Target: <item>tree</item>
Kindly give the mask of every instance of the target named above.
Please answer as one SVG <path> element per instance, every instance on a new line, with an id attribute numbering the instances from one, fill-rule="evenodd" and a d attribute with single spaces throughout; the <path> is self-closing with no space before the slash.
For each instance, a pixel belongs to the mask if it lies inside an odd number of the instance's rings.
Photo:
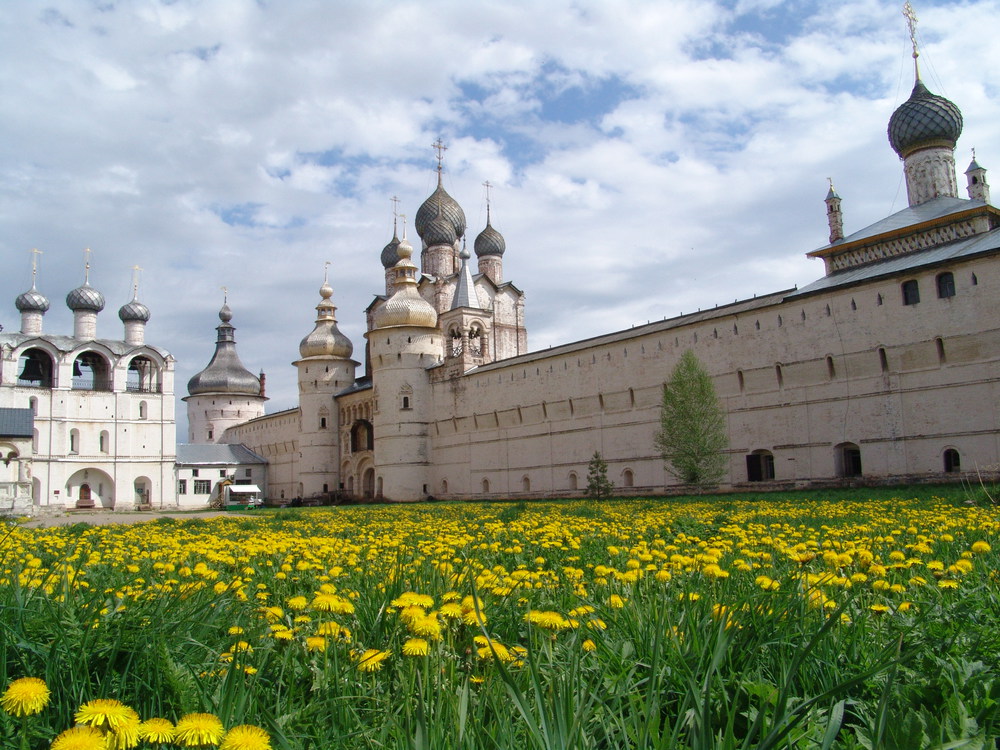
<path id="1" fill-rule="evenodd" d="M 724 452 L 728 446 L 725 416 L 709 374 L 691 350 L 687 350 L 680 358 L 664 386 L 661 413 L 661 428 L 656 437 L 656 444 L 662 455 L 667 471 L 683 483 L 705 486 L 717 483 L 726 472 L 727 462 Z"/>
<path id="2" fill-rule="evenodd" d="M 599 452 L 595 452 L 588 465 L 588 476 L 587 495 L 596 499 L 604 499 L 610 497 L 613 491 L 613 483 L 607 478 L 607 465 Z"/>

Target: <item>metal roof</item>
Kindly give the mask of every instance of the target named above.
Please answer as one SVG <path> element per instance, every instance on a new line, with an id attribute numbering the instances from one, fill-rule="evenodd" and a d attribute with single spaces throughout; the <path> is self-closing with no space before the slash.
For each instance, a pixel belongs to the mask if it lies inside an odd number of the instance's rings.
<path id="1" fill-rule="evenodd" d="M 133 345 L 121 340 L 113 340 L 100 338 L 96 339 L 84 340 L 70 336 L 56 335 L 44 333 L 39 334 L 1 333 L 0 338 L 0 344 L 4 344 L 14 349 L 29 341 L 42 341 L 48 343 L 61 352 L 68 352 L 95 344 L 105 347 L 116 356 L 122 356 L 131 352 L 146 349 L 154 351 L 165 360 L 172 359 L 168 351 L 162 348 L 147 344 Z"/>
<path id="2" fill-rule="evenodd" d="M 176 463 L 180 465 L 195 465 L 216 464 L 221 465 L 264 464 L 268 461 L 242 444 L 178 444 L 176 452 Z"/>
<path id="3" fill-rule="evenodd" d="M 34 413 L 31 408 L 15 408 L 5 407 L 0 409 L 0 437 L 24 437 L 31 438 L 33 434 L 33 425 Z"/>

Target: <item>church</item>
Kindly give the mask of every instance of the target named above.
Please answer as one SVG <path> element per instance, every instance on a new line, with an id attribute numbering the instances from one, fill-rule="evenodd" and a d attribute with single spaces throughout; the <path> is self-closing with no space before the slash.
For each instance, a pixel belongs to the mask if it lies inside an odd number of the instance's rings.
<path id="1" fill-rule="evenodd" d="M 327 496 L 393 501 L 575 496 L 585 490 L 588 462 L 596 451 L 603 455 L 618 495 L 662 494 L 676 484 L 655 447 L 663 384 L 683 351 L 692 350 L 713 377 L 729 425 L 727 488 L 945 480 L 967 473 L 996 473 L 1000 465 L 997 405 L 1000 401 L 1000 332 L 993 309 L 1000 280 L 1000 212 L 991 205 L 985 170 L 974 159 L 965 171 L 967 197 L 960 197 L 954 151 L 964 122 L 956 104 L 927 90 L 915 65 L 915 88 L 888 121 L 889 144 L 902 160 L 909 206 L 872 225 L 846 235 L 840 197 L 831 183 L 826 199 L 829 243 L 807 254 L 824 260 L 825 276 L 811 284 L 535 352 L 528 351 L 523 291 L 502 276 L 506 241 L 488 220 L 468 251 L 465 213 L 445 189 L 439 147 L 437 188 L 416 211 L 414 226 L 420 252 L 402 227 L 380 253 L 386 288 L 368 305 L 362 375 L 354 344 L 339 331 L 329 279 L 320 286 L 315 328 L 302 339 L 297 362 L 299 405 L 294 409 L 264 415 L 262 383 L 238 362 L 226 307 L 212 364 L 188 384 L 189 441 L 242 444 L 268 461 L 267 495 L 274 501 Z"/>

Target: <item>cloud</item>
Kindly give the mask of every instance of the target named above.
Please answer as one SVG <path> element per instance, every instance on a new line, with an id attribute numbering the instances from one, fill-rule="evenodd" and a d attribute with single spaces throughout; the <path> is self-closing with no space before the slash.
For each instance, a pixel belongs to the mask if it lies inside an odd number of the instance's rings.
<path id="1" fill-rule="evenodd" d="M 240 354 L 249 370 L 266 370 L 273 410 L 296 403 L 294 361 L 299 340 L 312 328 L 325 261 L 329 261 L 340 325 L 362 357 L 365 306 L 385 287 L 379 253 L 392 234 L 391 195 L 410 218 L 435 185 L 433 140 L 446 139 L 445 185 L 468 214 L 470 243 L 485 224 L 484 180 L 492 182 L 492 223 L 507 239 L 504 276 L 526 291 L 529 345 L 541 348 L 812 281 L 823 273 L 804 253 L 826 243 L 825 179 L 835 179 L 850 232 L 903 207 L 900 164 L 885 141 L 885 124 L 913 85 L 909 40 L 899 9 L 874 0 L 822 5 L 795 0 L 516 2 L 441 0 L 261 3 L 231 0 L 96 4 L 79 0 L 53 0 L 44 8 L 23 0 L 0 6 L 0 243 L 6 272 L 0 276 L 0 321 L 8 331 L 19 327 L 13 299 L 31 284 L 30 247 L 43 249 L 38 286 L 54 302 L 44 324 L 51 333 L 72 330 L 63 296 L 83 280 L 83 247 L 94 248 L 91 282 L 109 298 L 98 334 L 121 336 L 115 310 L 131 298 L 131 267 L 143 267 L 140 297 L 153 311 L 147 338 L 177 356 L 177 395 L 212 356 L 222 286 L 228 286 Z M 973 145 L 983 165 L 1000 164 L 1000 48 L 968 30 L 1000 26 L 1000 9 L 990 0 L 930 3 L 919 9 L 924 79 L 962 108 L 967 125 L 956 155 L 962 171 Z"/>

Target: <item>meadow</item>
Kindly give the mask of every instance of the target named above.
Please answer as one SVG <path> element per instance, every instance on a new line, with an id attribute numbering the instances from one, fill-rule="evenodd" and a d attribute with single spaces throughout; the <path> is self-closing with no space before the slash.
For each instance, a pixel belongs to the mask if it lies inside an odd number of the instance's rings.
<path id="1" fill-rule="evenodd" d="M 93 527 L 84 524 L 33 530 L 10 524 L 0 545 L 0 688 L 7 687 L 0 713 L 0 747 L 36 749 L 221 747 L 231 750 L 349 748 L 547 748 L 994 748 L 1000 735 L 1000 609 L 997 592 L 1000 525 L 995 508 L 921 490 L 911 493 L 857 491 L 830 495 L 353 507 L 287 510 L 207 520 L 165 518 L 147 523 Z"/>

